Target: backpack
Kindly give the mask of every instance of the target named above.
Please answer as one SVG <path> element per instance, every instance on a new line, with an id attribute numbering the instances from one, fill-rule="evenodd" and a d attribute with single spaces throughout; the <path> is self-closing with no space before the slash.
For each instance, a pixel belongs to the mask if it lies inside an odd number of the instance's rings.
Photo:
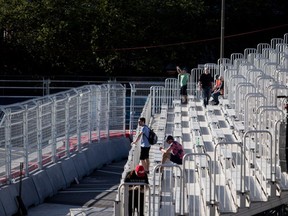
<path id="1" fill-rule="evenodd" d="M 148 140 L 150 145 L 152 145 L 156 144 L 158 140 L 158 136 L 156 134 L 153 130 L 154 129 L 150 129 L 148 126 L 149 132 L 148 138 L 144 133 L 145 136 Z"/>

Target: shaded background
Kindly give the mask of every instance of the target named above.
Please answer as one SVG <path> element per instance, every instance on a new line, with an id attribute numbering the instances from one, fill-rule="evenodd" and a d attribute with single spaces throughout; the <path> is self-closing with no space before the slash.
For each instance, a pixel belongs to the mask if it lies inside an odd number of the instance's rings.
<path id="1" fill-rule="evenodd" d="M 45 78 L 56 79 L 100 79 L 105 80 L 112 77 L 130 76 L 150 79 L 169 76 L 174 76 L 173 71 L 177 65 L 195 68 L 198 64 L 211 63 L 216 63 L 220 55 L 221 0 L 165 0 L 127 0 L 123 1 L 115 0 L 57 0 L 26 0 L 12 1 L 0 0 L 0 72 L 2 79 L 12 78 L 39 79 Z M 283 38 L 284 34 L 288 32 L 288 0 L 230 0 L 225 3 L 225 48 L 224 57 L 229 58 L 232 53 L 243 53 L 245 48 L 256 48 L 258 43 L 269 43 L 272 38 Z"/>

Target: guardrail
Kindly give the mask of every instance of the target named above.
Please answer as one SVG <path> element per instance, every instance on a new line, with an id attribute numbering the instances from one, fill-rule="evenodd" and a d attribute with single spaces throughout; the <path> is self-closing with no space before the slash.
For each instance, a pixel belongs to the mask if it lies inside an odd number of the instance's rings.
<path id="1" fill-rule="evenodd" d="M 36 99 L 29 100 L 25 102 L 1 107 L 0 136 L 0 154 L 2 155 L 0 161 L 0 181 L 1 185 L 13 182 L 19 175 L 19 166 L 20 162 L 24 162 L 24 170 L 25 176 L 29 176 L 33 172 L 42 168 L 51 163 L 55 163 L 62 158 L 69 157 L 75 151 L 80 151 L 88 144 L 94 142 L 98 142 L 102 139 L 109 139 L 110 136 L 125 136 L 125 109 L 126 89 L 121 84 L 115 83 L 109 83 L 100 85 L 89 85 Z"/>

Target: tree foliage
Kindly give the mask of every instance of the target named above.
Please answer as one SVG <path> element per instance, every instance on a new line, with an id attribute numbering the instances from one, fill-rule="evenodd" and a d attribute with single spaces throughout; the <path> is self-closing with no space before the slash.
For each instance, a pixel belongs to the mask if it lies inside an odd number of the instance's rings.
<path id="1" fill-rule="evenodd" d="M 133 75 L 137 76 L 152 75 L 160 76 L 167 65 L 171 63 L 186 65 L 196 67 L 198 63 L 216 62 L 218 58 L 219 48 L 221 1 L 203 0 L 128 0 L 124 1 L 114 0 L 16 0 L 0 0 L 0 20 L 1 40 L 0 67 L 2 75 L 21 75 L 37 77 L 47 76 L 51 78 L 68 75 L 79 76 L 96 76 L 103 75 L 110 76 Z M 259 0 L 251 1 L 247 0 L 239 1 L 226 1 L 225 34 L 238 34 L 246 31 L 284 25 L 287 20 L 288 0 Z M 287 32 L 287 28 L 279 28 L 264 35 L 258 34 L 251 35 L 247 44 L 248 37 L 228 38 L 225 45 L 225 57 L 229 57 L 231 52 L 242 52 L 244 48 L 262 42 L 258 39 L 267 39 Z"/>

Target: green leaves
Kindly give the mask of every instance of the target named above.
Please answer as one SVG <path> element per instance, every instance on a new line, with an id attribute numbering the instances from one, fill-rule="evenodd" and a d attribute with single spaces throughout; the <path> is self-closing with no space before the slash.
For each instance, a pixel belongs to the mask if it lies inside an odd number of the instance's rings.
<path id="1" fill-rule="evenodd" d="M 40 77 L 46 74 L 53 76 L 69 74 L 76 75 L 90 75 L 96 72 L 110 76 L 129 75 L 145 75 L 149 73 L 158 76 L 162 76 L 162 69 L 171 62 L 188 65 L 194 67 L 200 63 L 217 61 L 218 57 L 220 30 L 220 13 L 221 1 L 203 0 L 129 0 L 123 1 L 113 0 L 11 0 L 0 0 L 0 24 L 2 43 L 1 56 L 3 60 L 2 64 L 15 73 L 36 74 Z M 272 6 L 275 14 L 280 14 L 283 21 L 287 2 L 282 0 L 276 1 L 282 6 L 277 9 L 277 5 L 271 0 L 267 2 L 263 0 L 241 2 L 233 0 L 226 3 L 227 12 L 226 17 L 226 33 L 244 30 L 241 26 L 242 21 L 252 28 L 256 26 L 248 17 L 256 11 L 269 11 Z M 242 43 L 231 43 L 231 46 L 238 46 Z M 228 54 L 229 52 L 229 43 L 226 48 Z M 264 15 L 266 20 L 269 20 L 269 16 Z M 261 16 L 256 19 L 261 21 Z M 249 14 L 246 18 L 244 13 Z M 215 40 L 208 40 L 215 37 Z"/>

